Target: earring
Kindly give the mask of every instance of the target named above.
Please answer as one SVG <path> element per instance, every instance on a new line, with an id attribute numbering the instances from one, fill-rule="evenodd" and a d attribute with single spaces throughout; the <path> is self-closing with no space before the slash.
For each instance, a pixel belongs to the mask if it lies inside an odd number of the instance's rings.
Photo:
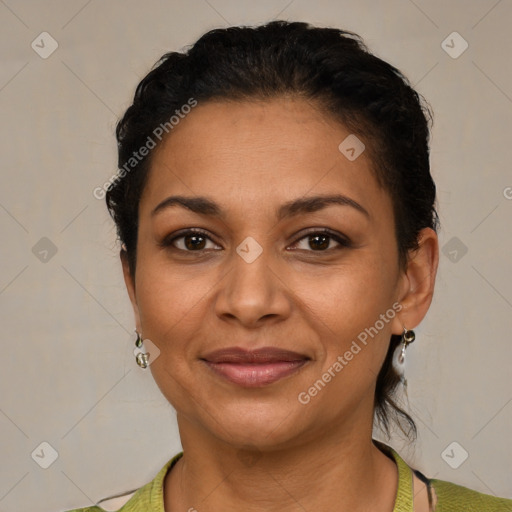
<path id="1" fill-rule="evenodd" d="M 393 366 L 399 376 L 401 381 L 404 386 L 407 386 L 407 381 L 405 378 L 405 353 L 407 346 L 415 340 L 415 334 L 413 330 L 408 330 L 405 326 L 402 334 L 401 343 L 396 348 L 393 355 Z"/>
<path id="2" fill-rule="evenodd" d="M 144 353 L 136 350 L 136 361 L 139 367 L 143 369 L 147 368 L 149 364 L 149 355 L 148 353 Z M 135 331 L 137 335 L 137 338 L 135 342 L 137 349 L 141 348 L 143 344 L 143 341 L 141 336 L 136 329 Z"/>

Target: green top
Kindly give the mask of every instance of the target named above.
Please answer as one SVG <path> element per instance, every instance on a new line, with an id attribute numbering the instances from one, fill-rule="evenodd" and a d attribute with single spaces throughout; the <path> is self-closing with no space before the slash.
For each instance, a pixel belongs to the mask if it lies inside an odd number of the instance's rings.
<path id="1" fill-rule="evenodd" d="M 434 512 L 512 512 L 512 499 L 499 498 L 478 492 L 450 482 L 430 478 L 430 484 L 434 489 L 437 496 L 437 505 Z M 137 490 L 123 506 L 117 512 L 164 512 L 163 487 L 164 479 L 167 473 L 182 456 L 184 452 L 180 452 L 165 464 L 153 480 Z M 412 487 L 413 471 L 394 449 L 382 443 L 377 441 L 378 446 L 392 456 L 398 466 L 398 487 L 393 512 L 413 512 L 413 491 Z M 67 512 L 105 512 L 99 505 L 73 510 Z"/>

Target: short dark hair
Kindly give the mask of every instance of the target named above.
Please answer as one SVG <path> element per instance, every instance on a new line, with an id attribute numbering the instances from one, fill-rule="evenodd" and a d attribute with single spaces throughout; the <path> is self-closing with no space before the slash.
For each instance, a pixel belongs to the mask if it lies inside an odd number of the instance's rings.
<path id="1" fill-rule="evenodd" d="M 232 27 L 211 30 L 198 39 L 186 52 L 166 52 L 137 86 L 133 102 L 116 126 L 120 169 L 125 168 L 133 153 L 143 146 L 158 126 L 168 123 L 171 116 L 192 98 L 199 102 L 216 99 L 235 101 L 261 100 L 290 95 L 312 102 L 364 140 L 374 174 L 380 186 L 388 192 L 392 200 L 400 269 L 406 268 L 408 251 L 417 249 L 420 230 L 426 226 L 438 231 L 439 220 L 435 207 L 436 188 L 430 173 L 429 150 L 431 111 L 423 97 L 414 90 L 407 79 L 399 70 L 371 53 L 357 34 L 340 29 L 315 27 L 303 22 L 274 21 L 257 27 Z M 116 224 L 119 237 L 132 274 L 135 275 L 138 226 L 138 209 L 151 161 L 152 152 L 111 184 L 106 193 L 107 206 Z M 395 392 L 400 380 L 392 365 L 393 352 L 402 339 L 399 335 L 392 335 L 388 352 L 377 379 L 375 398 L 375 417 L 389 437 L 389 413 L 393 413 L 402 431 L 416 438 L 417 432 L 414 420 L 396 403 Z M 402 419 L 409 429 L 404 431 Z"/>

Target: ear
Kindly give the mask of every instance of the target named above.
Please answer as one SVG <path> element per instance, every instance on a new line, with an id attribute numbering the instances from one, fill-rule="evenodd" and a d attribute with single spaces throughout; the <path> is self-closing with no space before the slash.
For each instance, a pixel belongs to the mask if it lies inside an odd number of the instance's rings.
<path id="1" fill-rule="evenodd" d="M 136 298 L 135 283 L 135 277 L 131 274 L 128 259 L 127 251 L 123 248 L 120 252 L 120 257 L 122 265 L 124 279 L 127 290 L 132 306 L 134 313 L 136 329 L 141 334 L 140 316 Z"/>
<path id="2" fill-rule="evenodd" d="M 413 329 L 423 320 L 432 302 L 433 294 L 439 259 L 439 247 L 437 233 L 432 228 L 425 228 L 421 230 L 418 242 L 419 248 L 409 252 L 408 257 L 407 267 L 402 276 L 402 281 L 400 285 L 400 295 L 398 301 L 403 307 L 393 320 L 392 334 L 402 334 L 404 326 L 408 329 Z"/>

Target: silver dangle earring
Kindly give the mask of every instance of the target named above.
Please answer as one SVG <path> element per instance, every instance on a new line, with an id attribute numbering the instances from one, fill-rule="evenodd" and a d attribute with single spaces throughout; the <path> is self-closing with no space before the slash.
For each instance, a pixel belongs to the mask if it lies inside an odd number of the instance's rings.
<path id="1" fill-rule="evenodd" d="M 415 334 L 413 330 L 409 330 L 404 327 L 401 342 L 396 348 L 393 355 L 393 366 L 400 378 L 400 380 L 405 387 L 407 386 L 407 381 L 405 377 L 405 353 L 407 346 L 415 340 Z"/>
<path id="2" fill-rule="evenodd" d="M 143 368 L 141 369 L 146 369 L 149 365 L 149 355 L 148 353 L 144 353 L 139 349 L 143 346 L 143 341 L 141 336 L 136 329 L 135 331 L 137 335 L 137 338 L 135 342 L 136 347 L 137 347 L 135 351 L 136 355 L 136 361 L 139 367 Z"/>

